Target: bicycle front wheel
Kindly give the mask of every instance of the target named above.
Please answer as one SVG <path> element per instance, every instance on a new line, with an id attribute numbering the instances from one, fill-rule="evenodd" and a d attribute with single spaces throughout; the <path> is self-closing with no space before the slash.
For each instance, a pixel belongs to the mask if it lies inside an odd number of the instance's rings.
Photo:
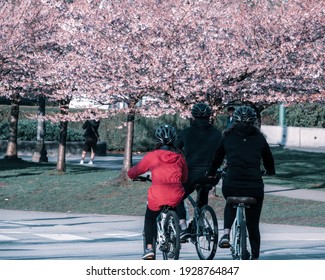
<path id="1" fill-rule="evenodd" d="M 215 212 L 211 206 L 205 205 L 200 209 L 196 233 L 196 249 L 198 256 L 201 260 L 212 260 L 216 254 L 218 238 L 218 227 L 217 218 Z"/>
<path id="2" fill-rule="evenodd" d="M 162 249 L 163 257 L 164 260 L 176 260 L 179 258 L 180 248 L 180 233 L 179 220 L 177 215 L 175 211 L 169 211 L 166 216 L 164 227 L 165 237 L 165 244 L 164 244 Z"/>

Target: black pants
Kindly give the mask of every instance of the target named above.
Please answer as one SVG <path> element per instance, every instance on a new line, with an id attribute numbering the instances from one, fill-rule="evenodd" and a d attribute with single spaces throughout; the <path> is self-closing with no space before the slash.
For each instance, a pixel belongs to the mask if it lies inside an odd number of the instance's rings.
<path id="1" fill-rule="evenodd" d="M 252 258 L 259 258 L 261 240 L 259 226 L 259 222 L 263 203 L 264 195 L 264 188 L 231 188 L 222 186 L 222 193 L 226 200 L 230 196 L 246 196 L 255 198 L 258 202 L 245 210 L 247 227 L 249 236 L 249 240 L 251 245 L 252 251 Z M 230 229 L 234 221 L 236 214 L 236 209 L 231 205 L 226 203 L 224 211 L 224 228 Z"/>
<path id="2" fill-rule="evenodd" d="M 189 174 L 187 182 L 184 185 L 185 192 L 183 200 L 184 200 L 195 190 L 195 186 L 199 181 L 199 179 L 203 177 L 207 170 L 208 169 L 189 169 Z M 209 189 L 204 188 L 200 188 L 198 191 L 197 196 L 196 202 L 197 202 L 199 208 L 200 208 L 204 205 L 208 204 L 208 201 Z M 177 208 L 177 212 L 179 219 L 186 219 L 186 212 L 185 207 L 183 202 L 181 202 Z"/>
<path id="3" fill-rule="evenodd" d="M 160 212 L 161 211 L 153 211 L 148 208 L 148 205 L 145 213 L 144 230 L 146 240 L 146 244 L 153 244 L 153 238 L 157 236 L 157 230 L 156 219 L 158 216 Z"/>

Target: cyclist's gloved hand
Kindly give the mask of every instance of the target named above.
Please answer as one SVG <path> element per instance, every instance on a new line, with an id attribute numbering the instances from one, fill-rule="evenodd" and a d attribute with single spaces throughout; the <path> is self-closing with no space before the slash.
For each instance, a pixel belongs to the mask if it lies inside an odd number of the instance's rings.
<path id="1" fill-rule="evenodd" d="M 213 186 L 218 184 L 219 181 L 221 176 L 219 176 L 219 174 L 213 176 L 209 176 L 207 171 L 207 173 L 202 177 L 201 176 L 200 183 L 202 184 L 213 185 Z"/>

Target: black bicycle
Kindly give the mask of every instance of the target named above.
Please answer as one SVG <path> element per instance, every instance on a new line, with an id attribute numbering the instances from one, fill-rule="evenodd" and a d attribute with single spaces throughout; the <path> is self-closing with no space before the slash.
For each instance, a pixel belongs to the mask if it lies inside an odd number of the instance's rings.
<path id="1" fill-rule="evenodd" d="M 162 207 L 161 211 L 156 220 L 157 226 L 157 235 L 152 242 L 155 255 L 154 259 L 156 259 L 156 254 L 157 248 L 162 252 L 163 258 L 165 260 L 178 260 L 181 246 L 180 243 L 180 234 L 179 219 L 177 213 L 171 207 L 166 205 Z M 150 176 L 140 176 L 133 180 L 136 181 L 151 181 Z M 145 236 L 145 232 L 143 230 L 143 249 L 145 253 L 146 247 Z"/>
<path id="2" fill-rule="evenodd" d="M 204 260 L 212 260 L 215 255 L 217 250 L 218 236 L 218 223 L 216 214 L 212 207 L 208 205 L 205 205 L 199 208 L 196 202 L 190 194 L 187 198 L 190 202 L 193 208 L 193 220 L 189 223 L 190 237 L 184 242 L 190 242 L 194 244 L 198 255 L 199 259 Z M 206 188 L 210 191 L 214 185 L 208 184 L 197 184 L 196 187 L 199 193 L 201 189 Z"/>

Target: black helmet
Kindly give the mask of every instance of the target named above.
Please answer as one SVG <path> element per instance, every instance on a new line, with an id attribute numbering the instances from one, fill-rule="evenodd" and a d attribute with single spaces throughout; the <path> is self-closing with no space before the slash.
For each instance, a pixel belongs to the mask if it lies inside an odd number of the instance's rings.
<path id="1" fill-rule="evenodd" d="M 241 106 L 235 110 L 233 117 L 235 122 L 238 122 L 250 124 L 254 124 L 256 120 L 257 119 L 255 110 L 252 108 L 248 106 Z"/>
<path id="2" fill-rule="evenodd" d="M 160 143 L 164 145 L 172 145 L 176 138 L 176 132 L 175 128 L 169 125 L 162 125 L 158 127 L 155 132 L 155 135 Z"/>
<path id="3" fill-rule="evenodd" d="M 196 103 L 192 108 L 192 109 L 191 113 L 194 118 L 209 118 L 211 115 L 212 110 L 211 109 L 207 104 L 203 103 Z"/>

